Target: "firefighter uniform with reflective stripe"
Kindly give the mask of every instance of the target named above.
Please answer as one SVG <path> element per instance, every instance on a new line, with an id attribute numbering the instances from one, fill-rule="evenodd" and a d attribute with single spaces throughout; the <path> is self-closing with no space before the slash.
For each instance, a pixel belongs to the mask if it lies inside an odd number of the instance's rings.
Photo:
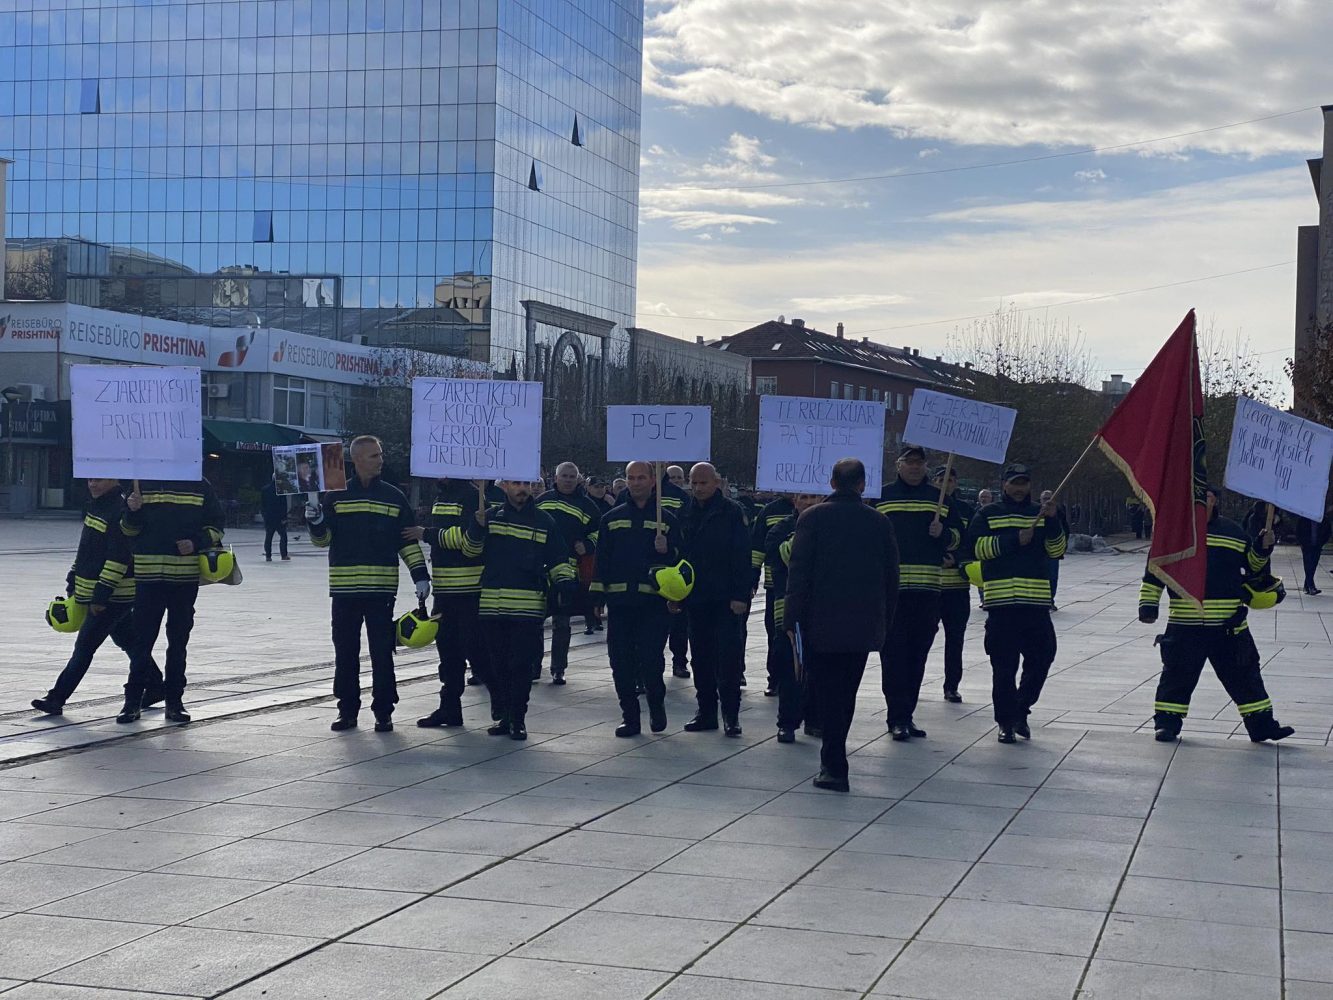
<path id="1" fill-rule="evenodd" d="M 1260 656 L 1249 628 L 1246 585 L 1267 575 L 1271 550 L 1261 548 L 1236 522 L 1215 515 L 1208 524 L 1206 585 L 1202 609 L 1171 592 L 1166 632 L 1158 638 L 1163 665 L 1154 706 L 1155 727 L 1173 736 L 1180 731 L 1205 662 L 1209 662 L 1238 711 L 1252 738 L 1267 739 L 1277 727 L 1272 704 L 1262 681 Z M 1149 570 L 1144 576 L 1140 592 L 1140 620 L 1156 621 L 1165 583 Z"/>
<path id="2" fill-rule="evenodd" d="M 670 616 L 668 643 L 671 652 L 673 672 L 679 676 L 689 677 L 688 666 L 689 657 L 688 608 L 683 605 L 680 612 Z M 681 519 L 691 500 L 689 494 L 671 482 L 664 474 L 659 480 L 658 487 L 662 500 L 663 511 L 674 515 L 677 519 Z M 628 500 L 628 494 L 624 494 L 623 499 Z"/>
<path id="3" fill-rule="evenodd" d="M 415 526 L 415 516 L 402 491 L 377 476 L 364 484 L 359 477 L 351 476 L 346 491 L 324 495 L 321 520 L 310 526 L 311 541 L 318 547 L 328 549 L 332 635 L 335 652 L 334 687 L 340 719 L 356 718 L 361 705 L 360 660 L 362 626 L 364 622 L 372 669 L 372 711 L 378 721 L 390 719 L 398 699 L 394 666 L 395 627 L 394 603 L 399 581 L 398 561 L 405 563 L 414 582 L 429 579 L 425 558 L 417 541 L 403 539 L 403 530 Z"/>
<path id="4" fill-rule="evenodd" d="M 538 509 L 536 501 L 529 499 L 520 509 L 509 502 L 488 509 L 486 526 L 479 525 L 475 517 L 467 523 L 462 551 L 466 556 L 483 558 L 479 611 L 481 632 L 488 649 L 488 683 L 495 715 L 512 728 L 524 725 L 531 681 L 531 665 L 539 659 L 548 590 L 556 592 L 557 604 L 565 607 L 578 586 L 565 542 L 550 515 Z"/>
<path id="5" fill-rule="evenodd" d="M 637 690 L 642 683 L 655 728 L 665 721 L 665 649 L 671 615 L 651 579 L 652 567 L 673 565 L 680 560 L 680 533 L 676 518 L 664 509 L 660 524 L 667 548 L 666 554 L 658 554 L 654 545 L 659 530 L 655 497 L 650 496 L 641 508 L 631 497 L 608 512 L 601 520 L 592 593 L 608 609 L 607 644 L 614 685 L 625 725 L 636 731 L 640 728 L 640 707 Z"/>
<path id="6" fill-rule="evenodd" d="M 872 506 L 890 519 L 900 553 L 900 585 L 897 609 L 880 655 L 882 689 L 887 702 L 889 727 L 912 725 L 925 667 L 940 621 L 942 567 L 946 554 L 958 550 L 965 529 L 948 497 L 938 512 L 943 528 L 938 538 L 930 535 L 940 498 L 940 490 L 924 481 L 914 487 L 900 477 L 883 487 L 880 498 Z"/>
<path id="7" fill-rule="evenodd" d="M 786 618 L 785 611 L 789 561 L 798 515 L 794 510 L 775 523 L 766 536 L 764 546 L 764 571 L 770 585 L 772 628 L 770 635 L 769 660 L 772 682 L 778 693 L 777 724 L 779 729 L 794 729 L 800 726 L 804 718 L 812 727 L 817 725 L 808 712 L 803 681 L 796 676 L 794 651 L 785 627 Z"/>
<path id="8" fill-rule="evenodd" d="M 440 712 L 450 725 L 462 725 L 461 697 L 465 689 L 466 666 L 470 661 L 475 677 L 485 677 L 484 646 L 480 636 L 478 617 L 482 564 L 480 558 L 463 555 L 466 525 L 473 520 L 479 505 L 479 495 L 475 484 L 464 480 L 448 479 L 439 481 L 431 513 L 431 526 L 425 535 L 431 554 L 431 579 L 434 598 L 432 613 L 440 618 L 436 641 L 439 656 Z"/>
<path id="9" fill-rule="evenodd" d="M 943 688 L 945 692 L 956 692 L 962 680 L 964 639 L 971 612 L 971 585 L 965 573 L 965 566 L 972 561 L 970 543 L 965 537 L 963 543 L 951 555 L 941 573 L 941 622 L 944 634 L 944 673 Z M 956 498 L 950 498 L 951 507 L 957 512 L 960 523 L 966 528 L 971 522 L 976 510 L 969 504 Z"/>
<path id="10" fill-rule="evenodd" d="M 1064 556 L 1068 540 L 1060 520 L 1042 518 L 1040 505 L 1030 499 L 1018 502 L 1006 497 L 981 509 L 974 517 L 969 533 L 973 555 L 981 565 L 982 601 L 988 613 L 984 645 L 992 666 L 992 699 L 995 722 L 1002 727 L 1024 726 L 1031 707 L 1037 702 L 1058 648 L 1050 616 L 1052 605 L 1048 560 Z M 1031 527 L 1032 539 L 1023 545 L 1020 534 Z"/>
<path id="11" fill-rule="evenodd" d="M 589 497 L 582 486 L 576 486 L 573 492 L 565 494 L 556 489 L 549 490 L 536 499 L 537 507 L 551 517 L 566 545 L 568 558 L 577 575 L 579 553 L 575 549 L 575 544 L 582 542 L 585 554 L 594 555 L 597 546 L 599 527 L 603 513 L 596 501 Z M 563 676 L 568 666 L 568 653 L 571 637 L 570 608 L 556 609 L 552 608 L 551 670 L 553 678 Z M 536 674 L 540 674 L 540 657 L 536 663 Z"/>
<path id="12" fill-rule="evenodd" d="M 134 640 L 129 681 L 126 686 L 127 703 L 157 685 L 159 673 L 151 653 L 166 619 L 167 647 L 163 692 L 168 705 L 181 700 L 186 686 L 187 648 L 194 620 L 200 578 L 198 554 L 221 543 L 224 530 L 224 513 L 208 481 L 146 481 L 141 484 L 142 507 L 138 512 L 124 508 L 120 526 L 131 545 L 136 586 L 133 618 Z M 177 546 L 182 540 L 192 543 L 192 552 L 183 555 Z"/>
<path id="13" fill-rule="evenodd" d="M 756 586 L 761 570 L 765 599 L 764 623 L 768 641 L 768 652 L 766 660 L 768 682 L 770 689 L 776 686 L 775 660 L 775 643 L 791 646 L 784 633 L 775 627 L 774 605 L 778 593 L 774 588 L 772 567 L 767 560 L 767 544 L 769 533 L 780 523 L 795 512 L 790 497 L 783 496 L 767 504 L 751 521 L 751 563 L 756 575 Z"/>
<path id="14" fill-rule="evenodd" d="M 82 531 L 74 563 L 67 577 L 66 591 L 78 604 L 103 608 L 97 613 L 89 612 L 78 632 L 70 659 L 44 699 L 53 707 L 62 706 L 74 692 L 89 668 L 96 652 L 108 637 L 129 655 L 133 648 L 133 607 L 135 589 L 130 548 L 120 526 L 124 498 L 117 487 L 85 504 Z M 155 661 L 152 665 L 153 682 L 149 688 L 154 697 L 160 695 L 162 678 Z"/>

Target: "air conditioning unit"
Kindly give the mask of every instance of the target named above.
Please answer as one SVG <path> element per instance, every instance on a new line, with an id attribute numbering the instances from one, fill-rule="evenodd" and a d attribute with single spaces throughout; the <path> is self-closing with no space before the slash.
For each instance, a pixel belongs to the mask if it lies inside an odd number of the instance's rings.
<path id="1" fill-rule="evenodd" d="M 229 397 L 230 384 L 223 383 L 221 384 L 209 384 L 207 387 L 207 396 L 211 399 L 224 399 Z"/>
<path id="2" fill-rule="evenodd" d="M 45 384 L 27 383 L 17 383 L 15 387 L 19 394 L 19 401 L 25 402 L 44 401 L 48 398 Z"/>

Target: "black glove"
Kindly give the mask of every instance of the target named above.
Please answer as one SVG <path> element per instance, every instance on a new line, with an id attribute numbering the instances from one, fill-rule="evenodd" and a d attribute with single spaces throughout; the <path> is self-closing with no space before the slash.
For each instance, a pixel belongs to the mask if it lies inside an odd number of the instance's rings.
<path id="1" fill-rule="evenodd" d="M 1149 605 L 1142 605 L 1139 607 L 1138 620 L 1146 624 L 1152 624 L 1158 622 L 1159 610 L 1157 606 Z"/>

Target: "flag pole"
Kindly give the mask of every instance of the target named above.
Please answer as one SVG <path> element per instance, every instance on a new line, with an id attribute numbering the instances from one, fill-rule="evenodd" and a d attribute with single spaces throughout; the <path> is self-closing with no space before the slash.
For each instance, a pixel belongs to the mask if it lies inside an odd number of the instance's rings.
<path id="1" fill-rule="evenodd" d="M 945 499 L 947 486 L 949 479 L 951 475 L 955 456 L 953 452 L 949 452 L 941 484 L 934 517 L 934 522 L 939 523 L 941 518 L 941 514 Z"/>
<path id="2" fill-rule="evenodd" d="M 1095 435 L 1073 466 L 1061 481 L 1052 494 L 1052 503 L 1056 500 L 1073 476 L 1090 454 L 1097 443 L 1100 439 L 1100 435 Z"/>

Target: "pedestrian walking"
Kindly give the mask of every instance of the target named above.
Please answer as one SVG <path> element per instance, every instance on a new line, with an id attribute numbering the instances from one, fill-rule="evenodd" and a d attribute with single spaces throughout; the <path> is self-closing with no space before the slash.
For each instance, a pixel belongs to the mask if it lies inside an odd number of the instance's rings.
<path id="1" fill-rule="evenodd" d="M 939 489 L 926 482 L 926 456 L 923 448 L 907 445 L 899 452 L 896 480 L 885 485 L 874 507 L 892 523 L 899 554 L 898 609 L 880 652 L 882 688 L 888 708 L 887 725 L 895 741 L 926 737 L 926 732 L 915 724 L 914 715 L 929 653 L 938 630 L 941 614 L 941 578 L 945 556 L 961 547 L 965 527 L 946 496 L 941 500 Z"/>
<path id="2" fill-rule="evenodd" d="M 749 607 L 751 577 L 749 540 L 740 506 L 721 493 L 721 479 L 710 462 L 693 465 L 690 474 L 692 497 L 682 518 L 684 558 L 694 567 L 695 585 L 684 605 L 689 616 L 689 634 L 698 709 L 696 715 L 683 727 L 690 732 L 717 730 L 719 705 L 726 736 L 740 736 L 740 665 L 743 655 L 742 619 Z"/>
<path id="3" fill-rule="evenodd" d="M 479 601 L 480 630 L 487 649 L 487 680 L 496 722 L 488 730 L 489 735 L 507 735 L 516 740 L 527 739 L 526 716 L 532 678 L 532 664 L 539 660 L 548 605 L 548 589 L 553 595 L 552 605 L 561 612 L 571 605 L 577 586 L 568 546 L 550 515 L 538 509 L 530 482 L 504 480 L 499 484 L 506 497 L 505 503 L 478 511 L 467 526 L 462 552 L 470 558 L 482 557 L 481 591 Z"/>
<path id="4" fill-rule="evenodd" d="M 153 690 L 161 677 L 166 721 L 188 723 L 191 719 L 182 702 L 187 682 L 187 653 L 201 578 L 200 555 L 221 545 L 225 515 L 208 480 L 135 483 L 135 490 L 128 495 L 121 519 L 121 532 L 130 540 L 135 574 L 135 597 L 132 624 L 134 635 L 130 674 L 125 690 L 125 702 L 116 722 L 128 723 L 139 719 L 145 693 Z M 164 623 L 168 642 L 165 671 L 160 675 L 152 652 Z"/>
<path id="5" fill-rule="evenodd" d="M 1206 583 L 1202 608 L 1171 593 L 1167 628 L 1157 639 L 1163 665 L 1154 703 L 1155 739 L 1162 743 L 1177 740 L 1205 662 L 1210 663 L 1227 693 L 1235 703 L 1251 742 L 1279 741 L 1293 734 L 1295 728 L 1278 723 L 1261 675 L 1261 659 L 1248 623 L 1249 606 L 1272 607 L 1284 596 L 1280 581 L 1271 576 L 1269 568 L 1275 533 L 1261 529 L 1253 538 L 1242 526 L 1218 514 L 1219 491 L 1210 487 L 1207 493 L 1208 526 Z M 1150 570 L 1144 576 L 1139 597 L 1139 621 L 1156 623 L 1165 583 Z"/>
<path id="6" fill-rule="evenodd" d="M 1064 555 L 1068 539 L 1053 503 L 1039 505 L 1031 500 L 1031 473 L 1025 465 L 1013 465 L 1005 470 L 1002 499 L 976 512 L 969 532 L 974 554 L 981 565 L 983 602 L 988 614 L 984 643 L 992 665 L 992 704 L 1000 743 L 1015 743 L 1016 736 L 1031 739 L 1028 717 L 1039 697 L 1058 647 L 1051 619 L 1051 590 L 1048 560 Z"/>
<path id="7" fill-rule="evenodd" d="M 130 546 L 120 527 L 124 502 L 120 482 L 114 479 L 87 479 L 90 497 L 83 510 L 82 530 L 74 562 L 66 578 L 65 615 L 82 615 L 71 657 L 45 696 L 31 701 L 32 707 L 48 715 L 62 715 L 64 706 L 88 671 L 96 653 L 108 637 L 129 655 L 134 649 L 133 610 L 135 587 Z M 162 701 L 164 693 L 162 673 L 149 654 L 148 682 L 140 701 L 141 709 Z"/>
<path id="8" fill-rule="evenodd" d="M 264 545 L 265 561 L 272 561 L 272 546 L 274 535 L 278 536 L 281 561 L 289 561 L 287 523 L 289 513 L 287 496 L 277 492 L 276 478 L 271 477 L 261 490 L 261 514 L 265 532 Z"/>
<path id="9" fill-rule="evenodd" d="M 946 702 L 957 703 L 963 701 L 959 689 L 963 674 L 963 651 L 966 631 L 971 611 L 971 584 L 964 569 L 971 558 L 970 545 L 965 538 L 956 550 L 945 555 L 940 578 L 940 611 L 945 645 L 944 654 L 943 696 Z M 976 508 L 955 496 L 958 484 L 957 472 L 951 467 L 940 466 L 934 470 L 931 480 L 933 489 L 943 489 L 951 507 L 964 527 L 970 524 Z"/>
<path id="10" fill-rule="evenodd" d="M 577 567 L 580 559 L 594 556 L 602 512 L 583 487 L 578 467 L 573 462 L 563 462 L 555 469 L 554 488 L 540 495 L 536 502 L 538 509 L 551 517 L 566 548 L 568 559 L 577 583 Z M 572 632 L 570 617 L 575 605 L 572 601 L 561 609 L 552 608 L 551 669 L 552 685 L 564 685 Z M 533 680 L 539 679 L 542 668 L 541 651 L 534 665 Z M 585 618 L 591 614 L 584 607 Z"/>
<path id="11" fill-rule="evenodd" d="M 804 682 L 804 676 L 798 676 L 793 647 L 786 626 L 785 602 L 792 540 L 800 514 L 824 499 L 824 494 L 806 494 L 795 495 L 791 501 L 792 510 L 768 531 L 765 542 L 764 572 L 769 584 L 766 592 L 772 599 L 771 615 L 774 627 L 769 639 L 768 660 L 770 672 L 770 684 L 777 697 L 777 738 L 780 743 L 795 742 L 795 731 L 804 722 L 807 735 L 818 736 L 821 732 L 815 703 L 811 699 L 813 692 Z"/>
<path id="12" fill-rule="evenodd" d="M 1333 515 L 1326 511 L 1324 517 L 1318 521 L 1302 517 L 1297 521 L 1297 535 L 1302 554 L 1304 578 L 1303 591 L 1306 595 L 1317 596 L 1322 592 L 1317 586 L 1315 579 L 1323 548 L 1328 542 L 1333 531 Z"/>
<path id="13" fill-rule="evenodd" d="M 607 644 L 614 685 L 623 718 L 615 733 L 617 737 L 632 737 L 641 734 L 641 718 L 638 688 L 642 686 L 648 703 L 651 732 L 660 733 L 667 727 L 664 678 L 667 635 L 671 613 L 655 582 L 654 569 L 673 565 L 679 560 L 680 536 L 677 519 L 664 508 L 658 521 L 653 465 L 635 461 L 626 466 L 627 500 L 607 513 L 600 525 L 593 593 L 606 603 L 608 619 Z"/>
<path id="14" fill-rule="evenodd" d="M 812 783 L 818 788 L 845 792 L 850 789 L 845 742 L 854 716 L 856 698 L 870 651 L 883 649 L 898 598 L 898 552 L 891 522 L 862 501 L 865 485 L 865 467 L 858 459 L 843 459 L 834 464 L 830 484 L 833 493 L 826 501 L 812 506 L 798 518 L 792 543 L 784 611 L 785 628 L 793 637 L 799 634 L 808 685 L 815 689 L 822 725 L 821 770 Z"/>
<path id="15" fill-rule="evenodd" d="M 399 578 L 398 564 L 400 559 L 410 573 L 419 605 L 430 596 L 431 586 L 425 559 L 418 542 L 422 535 L 404 493 L 381 477 L 384 461 L 381 441 L 370 434 L 353 438 L 349 449 L 355 472 L 344 491 L 326 494 L 322 504 L 307 505 L 305 514 L 313 545 L 328 549 L 332 637 L 335 655 L 333 689 L 339 714 L 330 727 L 335 733 L 356 728 L 361 704 L 360 659 L 362 629 L 364 625 L 372 669 L 372 710 L 376 733 L 393 730 L 392 716 L 398 699 L 394 660 L 396 637 L 394 606 Z"/>

